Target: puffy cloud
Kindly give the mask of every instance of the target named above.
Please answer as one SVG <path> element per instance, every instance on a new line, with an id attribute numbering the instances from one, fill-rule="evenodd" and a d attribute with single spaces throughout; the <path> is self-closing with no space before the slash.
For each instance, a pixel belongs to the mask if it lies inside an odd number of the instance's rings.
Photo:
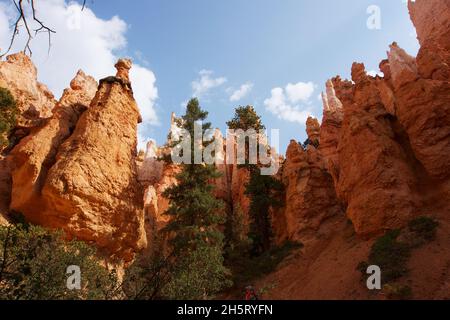
<path id="1" fill-rule="evenodd" d="M 313 115 L 310 99 L 314 92 L 315 86 L 312 82 L 304 83 L 300 82 L 296 84 L 288 84 L 285 89 L 278 87 L 271 90 L 271 97 L 265 100 L 264 103 L 266 110 L 277 116 L 279 118 L 291 122 L 296 122 L 302 124 L 304 124 L 308 117 Z M 302 101 L 303 105 L 297 103 Z"/>
<path id="2" fill-rule="evenodd" d="M 208 93 L 211 89 L 218 87 L 224 84 L 227 80 L 225 77 L 221 77 L 215 78 L 212 77 L 213 73 L 213 71 L 209 70 L 201 70 L 199 73 L 200 78 L 195 80 L 192 82 L 193 96 L 196 97 L 201 97 Z"/>
<path id="3" fill-rule="evenodd" d="M 87 7 L 82 12 L 80 4 L 63 0 L 41 0 L 36 2 L 37 15 L 46 25 L 55 30 L 57 34 L 52 34 L 50 52 L 48 45 L 48 38 L 46 34 L 39 34 L 32 40 L 31 47 L 33 51 L 32 59 L 38 68 L 39 80 L 47 85 L 58 97 L 64 89 L 80 68 L 97 79 L 100 79 L 115 73 L 114 65 L 118 58 L 118 51 L 126 49 L 127 42 L 125 36 L 127 29 L 127 24 L 117 16 L 107 20 L 97 17 L 93 11 Z M 155 109 L 155 101 L 158 96 L 155 84 L 155 76 L 152 71 L 135 63 L 130 76 L 133 84 L 135 96 L 145 123 L 157 124 L 157 115 Z M 0 48 L 7 49 L 12 31 L 10 27 L 17 14 L 10 5 L 2 4 L 0 8 Z M 23 50 L 26 35 L 22 31 L 11 52 Z"/>
<path id="4" fill-rule="evenodd" d="M 286 93 L 289 99 L 292 103 L 296 103 L 300 101 L 305 102 L 309 100 L 313 93 L 315 88 L 314 84 L 311 82 L 306 83 L 302 82 L 298 82 L 297 84 L 293 84 L 289 83 L 286 87 Z"/>
<path id="5" fill-rule="evenodd" d="M 132 81 L 134 96 L 139 106 L 140 110 L 143 120 L 144 124 L 159 124 L 158 119 L 154 105 L 155 100 L 158 98 L 158 91 L 156 85 L 156 77 L 152 71 L 139 65 L 134 65 L 130 73 L 130 80 Z"/>
<path id="6" fill-rule="evenodd" d="M 238 90 L 234 91 L 230 97 L 230 101 L 233 102 L 239 101 L 245 97 L 252 89 L 254 85 L 250 82 L 246 82 L 248 83 L 243 84 Z"/>
<path id="7" fill-rule="evenodd" d="M 378 72 L 374 70 L 371 70 L 367 72 L 368 75 L 372 77 L 381 76 L 379 77 L 384 77 L 384 73 L 382 72 Z"/>

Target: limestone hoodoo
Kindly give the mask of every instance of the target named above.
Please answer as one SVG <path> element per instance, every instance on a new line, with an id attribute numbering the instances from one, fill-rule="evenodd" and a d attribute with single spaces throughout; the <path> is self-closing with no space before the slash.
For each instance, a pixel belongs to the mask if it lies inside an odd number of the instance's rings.
<path id="1" fill-rule="evenodd" d="M 131 60 L 120 60 L 116 66 L 118 71 L 116 77 L 111 77 L 101 80 L 98 90 L 88 109 L 79 120 L 72 135 L 60 148 L 54 164 L 49 171 L 42 190 L 42 196 L 45 203 L 45 209 L 42 214 L 42 221 L 46 226 L 63 229 L 71 237 L 94 243 L 102 250 L 113 256 L 130 262 L 135 253 L 146 246 L 143 206 L 143 191 L 138 181 L 136 162 L 137 152 L 137 126 L 141 119 L 128 78 L 128 72 L 131 67 Z"/>
<path id="2" fill-rule="evenodd" d="M 0 61 L 0 87 L 8 89 L 16 101 L 19 112 L 16 127 L 12 133 L 12 142 L 15 143 L 30 133 L 31 129 L 42 125 L 44 121 L 52 116 L 52 111 L 56 103 L 54 96 L 46 86 L 37 80 L 38 73 L 37 69 L 29 57 L 25 53 L 21 52 L 7 56 L 5 61 Z"/>
<path id="3" fill-rule="evenodd" d="M 44 203 L 41 196 L 42 188 L 47 177 L 48 172 L 56 160 L 56 156 L 61 145 L 69 138 L 75 127 L 81 115 L 88 107 L 97 90 L 97 82 L 91 77 L 86 75 L 80 70 L 72 81 L 70 87 L 65 90 L 61 99 L 56 105 L 54 109 L 54 115 L 40 128 L 22 140 L 12 151 L 8 157 L 11 169 L 12 184 L 11 201 L 10 208 L 25 215 L 30 222 L 40 223 L 45 225 L 45 217 L 40 216 L 44 208 Z"/>

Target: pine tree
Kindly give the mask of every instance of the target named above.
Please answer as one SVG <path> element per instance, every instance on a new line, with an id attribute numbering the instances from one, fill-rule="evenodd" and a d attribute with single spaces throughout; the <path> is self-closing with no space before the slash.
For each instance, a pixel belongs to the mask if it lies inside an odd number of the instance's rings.
<path id="1" fill-rule="evenodd" d="M 252 240 L 252 254 L 259 255 L 270 249 L 272 237 L 273 237 L 270 213 L 271 208 L 279 207 L 282 205 L 281 196 L 284 191 L 284 185 L 272 176 L 261 175 L 259 168 L 251 167 L 250 169 L 250 180 L 246 187 L 245 193 L 250 199 L 250 205 L 249 212 L 251 224 L 250 222 L 249 238 Z"/>
<path id="2" fill-rule="evenodd" d="M 224 223 L 224 218 L 221 213 L 222 203 L 214 197 L 211 181 L 220 176 L 213 165 L 199 164 L 194 164 L 194 147 L 191 143 L 192 158 L 191 164 L 182 164 L 182 172 L 177 176 L 178 184 L 165 191 L 164 195 L 170 202 L 170 206 L 166 213 L 172 218 L 164 231 L 171 233 L 171 243 L 174 259 L 173 263 L 174 269 L 171 279 L 164 289 L 166 296 L 176 299 L 194 299 L 209 298 L 231 284 L 228 280 L 229 271 L 223 265 L 223 235 L 218 226 Z M 207 118 L 208 112 L 202 110 L 197 99 L 193 99 L 187 104 L 186 114 L 178 121 L 178 125 L 194 136 L 194 124 L 199 121 L 203 121 Z M 202 130 L 203 134 L 212 127 L 210 123 L 202 123 Z M 212 142 L 203 142 L 203 148 Z"/>
<path id="3" fill-rule="evenodd" d="M 246 194 L 250 200 L 250 205 L 249 212 L 250 220 L 249 237 L 252 241 L 252 254 L 259 255 L 270 248 L 272 235 L 272 228 L 270 216 L 270 209 L 282 205 L 280 199 L 284 189 L 283 183 L 271 176 L 261 175 L 260 171 L 261 165 L 247 164 L 241 166 L 248 170 L 250 174 L 250 179 L 246 186 Z M 231 129 L 236 130 L 240 129 L 246 131 L 253 128 L 257 133 L 265 129 L 261 119 L 252 106 L 237 107 L 234 118 L 226 124 Z M 248 149 L 248 144 L 245 148 Z"/>

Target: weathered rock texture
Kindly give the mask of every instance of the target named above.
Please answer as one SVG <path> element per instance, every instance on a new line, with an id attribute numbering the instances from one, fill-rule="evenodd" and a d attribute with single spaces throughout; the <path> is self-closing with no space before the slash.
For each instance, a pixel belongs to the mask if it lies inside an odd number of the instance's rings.
<path id="1" fill-rule="evenodd" d="M 71 83 L 71 87 L 65 90 L 61 99 L 55 107 L 53 117 L 46 121 L 45 125 L 32 131 L 30 135 L 25 138 L 14 148 L 9 157 L 12 169 L 12 193 L 10 209 L 26 214 L 29 221 L 45 225 L 47 224 L 47 217 L 42 216 L 45 206 L 45 199 L 41 198 L 42 189 L 47 178 L 48 172 L 56 162 L 56 156 L 60 147 L 71 135 L 81 115 L 89 106 L 97 90 L 97 82 L 91 77 L 87 76 L 80 70 Z"/>
<path id="2" fill-rule="evenodd" d="M 448 36 L 448 32 L 450 29 L 450 2 L 446 0 L 424 0 L 412 1 L 408 1 L 408 6 L 411 18 L 415 26 L 419 41 L 421 46 L 424 46 L 428 42 L 437 44 L 448 53 L 450 52 L 450 40 Z"/>
<path id="3" fill-rule="evenodd" d="M 326 165 L 335 182 L 339 179 L 337 175 L 339 165 L 338 148 L 340 134 L 343 118 L 343 107 L 341 102 L 338 98 L 337 99 L 332 80 L 326 82 L 326 93 L 322 94 L 324 108 L 319 140 L 320 142 L 319 149 Z"/>
<path id="4" fill-rule="evenodd" d="M 138 167 L 138 179 L 142 184 L 147 185 L 155 184 L 161 180 L 163 173 L 163 162 L 158 159 L 162 155 L 161 150 L 157 147 L 156 142 L 150 140 L 147 144 L 145 155 L 143 161 L 137 163 Z"/>
<path id="5" fill-rule="evenodd" d="M 319 134 L 320 145 L 317 151 L 312 147 L 304 153 L 296 142 L 290 145 L 283 171 L 283 179 L 287 188 L 287 207 L 284 215 L 276 215 L 276 219 L 285 218 L 285 222 L 276 225 L 286 225 L 287 233 L 284 237 L 291 238 L 294 231 L 300 232 L 305 225 L 294 222 L 296 217 L 309 226 L 318 225 L 303 219 L 315 204 L 304 200 L 314 193 L 314 188 L 305 187 L 306 181 L 326 181 L 319 178 L 321 170 L 333 177 L 335 191 L 358 235 L 368 236 L 381 233 L 386 230 L 402 227 L 414 217 L 427 211 L 431 203 L 441 203 L 443 199 L 448 199 L 450 192 L 450 82 L 449 61 L 450 45 L 450 2 L 420 0 L 408 4 L 421 46 L 417 59 L 410 56 L 395 43 L 391 45 L 388 58 L 379 64 L 384 76 L 371 77 L 367 75 L 363 64 L 355 63 L 352 68 L 352 81 L 342 80 L 339 76 L 326 82 L 326 91 L 323 95 L 324 114 Z M 310 139 L 317 138 L 317 124 L 311 119 L 307 120 L 307 131 Z M 441 205 L 441 210 L 449 210 L 449 206 Z M 316 217 L 320 221 L 320 215 L 311 214 Z"/>
<path id="6" fill-rule="evenodd" d="M 274 224 L 280 224 L 277 220 L 281 218 L 286 221 L 280 225 L 284 225 L 286 229 L 285 234 L 281 228 L 276 228 L 276 238 L 279 243 L 287 239 L 297 241 L 305 241 L 305 236 L 316 232 L 324 221 L 343 212 L 335 192 L 331 175 L 327 172 L 320 152 L 313 146 L 309 146 L 305 151 L 300 144 L 295 141 L 291 141 L 286 154 L 286 160 L 283 166 L 282 175 L 282 180 L 286 188 L 285 207 L 279 210 L 274 215 Z"/>
<path id="7" fill-rule="evenodd" d="M 340 136 L 338 151 L 339 157 L 339 168 L 337 188 L 337 193 L 347 206 L 347 215 L 352 220 L 357 232 L 364 235 L 379 232 L 385 229 L 400 227 L 413 216 L 415 208 L 415 200 L 414 187 L 416 181 L 413 170 L 409 165 L 407 155 L 400 140 L 401 132 L 396 132 L 397 121 L 387 112 L 377 88 L 377 82 L 382 80 L 372 78 L 367 75 L 362 64 L 354 64 L 352 70 L 352 76 L 354 83 L 352 93 L 340 98 L 343 103 L 344 115 Z M 342 85 L 336 81 L 335 87 Z"/>
<path id="8" fill-rule="evenodd" d="M 42 120 L 52 116 L 52 110 L 56 102 L 53 95 L 46 86 L 37 81 L 37 70 L 29 57 L 23 53 L 18 53 L 7 56 L 6 61 L 0 61 L 0 87 L 7 88 L 11 92 L 17 103 L 20 113 L 18 120 L 18 127 L 23 129 L 37 126 L 41 124 Z M 24 136 L 25 132 L 20 135 Z"/>
<path id="9" fill-rule="evenodd" d="M 319 141 L 320 137 L 320 125 L 319 121 L 316 118 L 310 117 L 307 119 L 306 126 L 306 130 L 309 140 L 314 142 L 315 141 Z"/>
<path id="10" fill-rule="evenodd" d="M 130 84 L 125 72 L 118 66 L 118 75 L 101 81 L 98 91 L 89 108 L 79 120 L 73 134 L 60 148 L 55 163 L 50 170 L 42 191 L 46 204 L 44 215 L 52 227 L 62 228 L 75 237 L 80 239 L 94 242 L 101 248 L 118 253 L 126 260 L 131 260 L 132 254 L 146 246 L 143 210 L 143 195 L 137 179 L 136 156 L 137 139 L 136 132 L 140 117 L 139 111 L 133 97 Z M 127 71 L 130 67 L 129 63 L 124 63 Z"/>
<path id="11" fill-rule="evenodd" d="M 96 81 L 80 71 L 71 83 L 56 106 L 53 117 L 23 140 L 10 153 L 9 158 L 12 168 L 12 186 L 11 209 L 23 213 L 28 221 L 50 228 L 64 229 L 68 237 L 83 240 L 94 244 L 110 257 L 130 261 L 135 253 L 146 246 L 143 206 L 143 193 L 137 178 L 136 156 L 137 136 L 137 125 L 141 120 L 128 77 L 131 61 L 121 59 L 116 66 L 118 70 L 117 76 L 103 79 L 97 89 Z"/>
<path id="12" fill-rule="evenodd" d="M 167 237 L 160 232 L 167 224 L 170 220 L 170 217 L 164 213 L 169 209 L 169 200 L 162 195 L 169 188 L 177 184 L 176 176 L 180 171 L 180 167 L 176 165 L 168 165 L 166 164 L 162 166 L 162 172 L 158 180 L 146 188 L 144 196 L 145 227 L 148 245 L 147 252 L 152 254 L 152 250 L 160 248 L 165 248 L 166 246 Z"/>
<path id="13" fill-rule="evenodd" d="M 163 196 L 164 191 L 173 186 L 177 183 L 176 175 L 180 172 L 181 167 L 175 164 L 169 165 L 159 158 L 170 153 L 167 148 L 158 147 L 153 140 L 147 143 L 144 161 L 138 163 L 138 178 L 144 190 L 144 213 L 146 237 L 148 245 L 145 254 L 150 255 L 157 249 L 166 248 L 167 239 L 160 231 L 166 226 L 169 221 L 169 216 L 165 214 L 169 207 L 169 200 Z"/>
<path id="14" fill-rule="evenodd" d="M 307 132 L 310 140 L 320 142 L 308 146 L 306 150 L 297 142 L 291 141 L 282 167 L 277 176 L 286 186 L 285 206 L 271 212 L 276 244 L 290 239 L 305 243 L 302 256 L 275 276 L 286 284 L 280 294 L 284 298 L 335 298 L 362 297 L 366 291 L 354 290 L 361 277 L 355 266 L 367 256 L 372 242 L 365 240 L 386 230 L 404 227 L 413 217 L 431 214 L 441 222 L 437 239 L 440 250 L 429 250 L 413 258 L 414 276 L 421 281 L 428 296 L 448 297 L 448 238 L 450 206 L 450 99 L 450 3 L 446 0 L 417 0 L 408 5 L 421 45 L 417 58 L 410 56 L 394 42 L 391 46 L 387 58 L 379 64 L 384 77 L 367 75 L 363 64 L 355 63 L 352 68 L 352 82 L 336 77 L 328 81 L 323 96 L 323 120 L 308 119 Z M 136 128 L 140 118 L 129 80 L 130 60 L 120 60 L 117 64 L 117 76 L 103 79 L 98 87 L 93 79 L 79 72 L 59 102 L 55 104 L 53 97 L 36 79 L 36 69 L 25 55 L 17 54 L 0 63 L 0 86 L 10 89 L 18 102 L 21 113 L 19 127 L 27 136 L 8 155 L 8 163 L 0 157 L 0 225 L 5 223 L 3 216 L 7 208 L 22 212 L 29 221 L 48 227 L 64 229 L 70 237 L 93 243 L 111 256 L 128 261 L 148 243 L 150 252 L 157 240 L 157 234 L 169 221 L 164 214 L 170 204 L 163 196 L 164 191 L 175 184 L 179 166 L 163 164 L 158 158 L 169 151 L 148 143 L 146 156 L 138 161 L 136 154 Z M 231 214 L 243 213 L 243 224 L 248 224 L 249 199 L 244 193 L 249 177 L 246 170 L 226 161 L 217 168 L 224 176 L 214 181 L 217 197 L 225 201 Z M 432 289 L 426 288 L 429 269 L 422 261 L 434 261 L 440 274 L 432 279 L 437 283 Z M 172 114 L 171 133 L 176 140 L 179 129 Z M 216 132 L 216 139 L 224 138 Z"/>

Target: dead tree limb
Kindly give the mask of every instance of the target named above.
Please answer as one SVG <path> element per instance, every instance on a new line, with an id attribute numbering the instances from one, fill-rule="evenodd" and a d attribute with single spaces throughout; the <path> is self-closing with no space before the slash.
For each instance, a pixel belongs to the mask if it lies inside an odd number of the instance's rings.
<path id="1" fill-rule="evenodd" d="M 48 47 L 50 53 L 51 43 L 51 36 L 57 32 L 48 26 L 38 17 L 35 5 L 36 0 L 11 0 L 16 8 L 18 17 L 13 24 L 13 31 L 8 48 L 4 53 L 0 53 L 0 59 L 7 55 L 11 50 L 21 30 L 25 30 L 27 38 L 23 51 L 31 56 L 33 52 L 32 52 L 30 44 L 33 38 L 40 33 L 46 33 L 48 36 Z M 30 26 L 30 17 L 27 16 L 26 11 L 27 5 L 31 11 L 32 22 L 38 26 L 34 31 L 34 35 Z M 87 0 L 83 0 L 82 5 L 82 12 L 86 6 Z"/>

